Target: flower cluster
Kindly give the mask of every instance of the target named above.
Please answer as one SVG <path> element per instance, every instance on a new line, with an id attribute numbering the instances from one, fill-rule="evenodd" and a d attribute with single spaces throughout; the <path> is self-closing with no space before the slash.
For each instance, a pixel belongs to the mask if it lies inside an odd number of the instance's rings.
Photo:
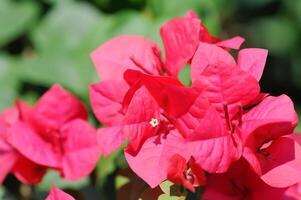
<path id="1" fill-rule="evenodd" d="M 173 19 L 162 26 L 160 31 L 165 51 L 165 60 L 161 60 L 161 49 L 153 42 L 141 36 L 119 36 L 105 43 L 94 51 L 91 55 L 98 74 L 102 81 L 90 86 L 91 105 L 98 120 L 107 127 L 98 129 L 98 139 L 101 155 L 108 155 L 127 142 L 124 152 L 130 168 L 150 186 L 154 188 L 164 181 L 169 180 L 188 189 L 193 192 L 198 185 L 204 188 L 202 199 L 286 199 L 284 192 L 289 187 L 296 187 L 301 180 L 301 147 L 294 129 L 299 122 L 291 99 L 285 95 L 275 97 L 261 92 L 259 82 L 263 72 L 267 56 L 267 49 L 248 48 L 237 51 L 237 62 L 230 53 L 230 49 L 238 50 L 244 41 L 241 36 L 225 40 L 210 35 L 206 28 L 193 12 L 188 12 L 186 16 Z M 191 69 L 191 86 L 185 86 L 178 79 L 179 73 L 187 63 Z"/>
<path id="2" fill-rule="evenodd" d="M 153 189 L 166 180 L 182 186 L 194 193 L 196 187 L 203 187 L 202 199 L 214 200 L 239 199 L 274 199 L 284 200 L 301 198 L 301 137 L 293 132 L 299 121 L 292 100 L 286 95 L 274 96 L 261 92 L 259 82 L 262 75 L 267 57 L 267 50 L 256 48 L 239 49 L 244 40 L 241 36 L 225 40 L 212 36 L 193 12 L 188 12 L 186 16 L 173 19 L 162 26 L 160 31 L 165 53 L 163 61 L 159 46 L 147 38 L 140 36 L 119 36 L 105 43 L 94 51 L 91 56 L 101 81 L 90 85 L 91 105 L 96 118 L 107 127 L 96 129 L 88 122 L 88 112 L 84 105 L 74 96 L 57 84 L 53 86 L 32 106 L 18 99 L 14 107 L 7 109 L 0 114 L 0 185 L 9 172 L 25 184 L 35 184 L 41 181 L 47 169 L 57 170 L 62 178 L 73 181 L 89 175 L 94 168 L 100 155 L 107 156 L 125 144 L 124 155 L 131 169 Z M 185 65 L 190 65 L 191 86 L 183 85 L 177 77 Z M 57 189 L 54 185 L 46 200 L 65 200 L 74 198 Z M 230 50 L 237 54 L 237 60 L 230 54 Z"/>
<path id="3" fill-rule="evenodd" d="M 89 175 L 94 168 L 99 157 L 99 151 L 97 139 L 96 129 L 87 122 L 88 112 L 82 103 L 59 85 L 53 85 L 38 101 L 34 106 L 29 105 L 22 101 L 18 100 L 15 107 L 8 109 L 1 113 L 0 118 L 0 161 L 1 165 L 0 176 L 0 185 L 8 173 L 12 173 L 22 182 L 28 184 L 35 184 L 41 181 L 47 169 L 57 170 L 65 180 L 77 180 Z"/>

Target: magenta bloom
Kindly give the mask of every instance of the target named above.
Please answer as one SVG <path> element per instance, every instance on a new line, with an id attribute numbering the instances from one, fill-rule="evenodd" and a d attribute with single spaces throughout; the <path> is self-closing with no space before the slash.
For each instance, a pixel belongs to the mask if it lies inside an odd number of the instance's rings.
<path id="1" fill-rule="evenodd" d="M 165 61 L 161 59 L 160 48 L 153 42 L 141 36 L 121 36 L 113 39 L 95 50 L 91 56 L 102 82 L 91 85 L 90 90 L 92 108 L 99 121 L 108 127 L 98 129 L 99 148 L 102 155 L 108 155 L 119 147 L 126 139 L 129 143 L 125 149 L 126 160 L 133 171 L 153 188 L 167 179 L 192 191 L 196 187 L 206 185 L 206 173 L 210 174 L 204 199 L 258 199 L 262 197 L 279 199 L 286 188 L 301 182 L 301 150 L 297 140 L 292 135 L 298 121 L 292 102 L 287 96 L 273 97 L 266 93 L 261 93 L 259 84 L 267 58 L 267 49 L 249 48 L 238 51 L 237 62 L 227 49 L 238 49 L 245 39 L 238 37 L 225 40 L 212 36 L 193 12 L 188 12 L 186 16 L 173 19 L 162 26 L 160 31 L 165 51 Z M 185 64 L 190 64 L 192 87 L 186 87 L 176 78 Z M 245 180 L 240 180 L 243 174 L 247 174 Z"/>
<path id="2" fill-rule="evenodd" d="M 96 131 L 86 120 L 88 115 L 86 109 L 81 102 L 68 92 L 58 85 L 54 85 L 49 91 L 45 93 L 33 107 L 23 106 L 26 104 L 19 104 L 19 108 L 23 116 L 23 120 L 18 121 L 10 128 L 8 140 L 11 145 L 22 155 L 27 159 L 37 164 L 46 168 L 52 168 L 61 172 L 62 177 L 69 180 L 76 180 L 88 175 L 94 168 L 98 159 L 99 154 Z"/>
<path id="3" fill-rule="evenodd" d="M 42 166 L 35 163 L 21 155 L 9 142 L 8 139 L 10 136 L 10 130 L 12 126 L 13 126 L 21 120 L 23 119 L 20 113 L 17 108 L 13 108 L 3 111 L 0 115 L 0 159 L 2 166 L 0 173 L 0 183 L 1 185 L 8 173 L 12 173 L 22 182 L 28 184 L 34 184 L 40 182 L 46 171 L 45 167 Z"/>
<path id="4" fill-rule="evenodd" d="M 161 27 L 161 35 L 165 50 L 166 60 L 162 62 L 160 48 L 153 42 L 141 36 L 119 36 L 105 43 L 94 51 L 91 55 L 91 57 L 102 82 L 90 85 L 90 95 L 92 108 L 98 120 L 103 124 L 109 126 L 121 124 L 125 115 L 125 112 L 122 106 L 122 102 L 129 86 L 123 79 L 123 73 L 128 69 L 138 70 L 146 74 L 152 75 L 171 76 L 177 77 L 178 73 L 186 63 L 189 63 L 195 52 L 200 41 L 211 43 L 215 43 L 220 46 L 230 48 L 239 48 L 244 39 L 238 37 L 224 41 L 210 35 L 206 28 L 196 16 L 193 12 L 188 12 L 186 17 L 174 19 L 168 22 Z M 112 128 L 107 128 L 98 130 L 101 143 L 101 152 L 106 155 L 110 153 L 120 146 L 126 137 L 117 127 Z M 110 141 L 115 141 L 113 145 L 109 145 Z"/>

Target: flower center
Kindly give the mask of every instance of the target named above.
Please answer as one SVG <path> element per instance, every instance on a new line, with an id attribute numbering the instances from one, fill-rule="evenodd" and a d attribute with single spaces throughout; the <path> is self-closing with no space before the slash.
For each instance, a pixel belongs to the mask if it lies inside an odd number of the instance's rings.
<path id="1" fill-rule="evenodd" d="M 149 124 L 153 127 L 155 127 L 159 125 L 159 120 L 155 118 L 152 118 L 149 123 L 151 123 Z"/>

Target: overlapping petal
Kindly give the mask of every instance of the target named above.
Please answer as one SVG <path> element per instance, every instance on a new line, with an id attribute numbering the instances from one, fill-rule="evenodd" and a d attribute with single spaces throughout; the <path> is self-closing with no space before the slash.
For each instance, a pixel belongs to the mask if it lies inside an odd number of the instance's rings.
<path id="1" fill-rule="evenodd" d="M 105 125 L 116 125 L 121 123 L 124 117 L 124 113 L 122 109 L 122 103 L 124 96 L 128 90 L 128 86 L 124 82 L 112 80 L 103 81 L 102 82 L 90 85 L 90 99 L 92 108 L 95 115 L 99 121 Z"/>
<path id="2" fill-rule="evenodd" d="M 138 153 L 134 155 L 130 154 L 125 148 L 125 153 L 126 159 L 129 165 L 134 172 L 153 188 L 158 185 L 167 178 L 167 169 L 169 164 L 169 160 L 174 154 L 178 154 L 182 156 L 187 162 L 191 155 L 185 145 L 184 141 L 180 134 L 175 131 L 169 133 L 166 137 L 161 135 L 151 137 L 146 140 Z"/>
<path id="3" fill-rule="evenodd" d="M 168 73 L 173 76 L 177 77 L 179 72 L 184 66 L 192 57 L 198 45 L 200 38 L 201 24 L 200 20 L 194 17 L 185 16 L 185 17 L 176 18 L 168 22 L 161 27 L 160 32 L 162 40 L 164 45 L 165 51 L 165 68 Z"/>
<path id="4" fill-rule="evenodd" d="M 76 118 L 80 118 L 86 120 L 88 116 L 87 110 L 83 104 L 75 97 L 70 93 L 62 88 L 62 87 L 58 85 L 54 85 L 41 97 L 35 105 L 31 112 L 30 121 L 32 127 L 37 131 L 44 135 L 44 137 L 52 137 L 47 133 L 52 131 L 56 131 L 65 123 Z"/>
<path id="5" fill-rule="evenodd" d="M 61 129 L 61 136 L 62 140 L 60 145 L 62 146 L 62 177 L 68 180 L 77 180 L 89 175 L 92 171 L 96 165 L 97 161 L 99 157 L 99 148 L 97 139 L 96 130 L 89 123 L 85 121 L 80 119 L 76 119 L 64 125 Z"/>
<path id="6" fill-rule="evenodd" d="M 96 67 L 96 70 L 101 80 L 123 80 L 123 74 L 126 69 L 133 69 L 140 70 L 146 73 L 156 75 L 160 74 L 162 70 L 161 55 L 159 47 L 153 42 L 144 37 L 140 36 L 131 36 L 125 35 L 114 38 L 103 44 L 98 48 L 92 52 L 91 57 L 93 62 Z"/>
<path id="7" fill-rule="evenodd" d="M 205 92 L 207 92 L 206 96 L 207 96 L 212 103 L 217 106 L 217 109 L 220 110 L 225 105 L 237 103 L 242 106 L 246 105 L 251 101 L 258 96 L 260 89 L 257 80 L 250 75 L 246 72 L 237 67 L 235 62 L 232 56 L 226 51 L 214 45 L 210 44 L 200 43 L 200 44 L 192 62 L 191 69 L 191 76 L 193 84 L 197 86 L 199 81 L 203 83 L 201 85 L 206 87 Z"/>

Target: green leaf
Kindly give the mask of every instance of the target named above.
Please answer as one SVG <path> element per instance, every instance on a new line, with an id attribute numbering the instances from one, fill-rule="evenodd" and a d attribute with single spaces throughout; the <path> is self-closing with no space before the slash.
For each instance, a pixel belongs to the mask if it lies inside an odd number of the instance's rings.
<path id="1" fill-rule="evenodd" d="M 4 199 L 5 189 L 3 186 L 0 186 L 0 199 Z"/>
<path id="2" fill-rule="evenodd" d="M 115 189 L 117 190 L 119 189 L 130 181 L 130 179 L 124 176 L 118 175 L 115 177 Z"/>
<path id="3" fill-rule="evenodd" d="M 38 184 L 37 187 L 39 190 L 48 192 L 52 186 L 52 185 L 56 185 L 58 188 L 65 189 L 79 189 L 90 184 L 89 176 L 81 180 L 77 181 L 69 181 L 63 180 L 60 176 L 58 172 L 52 170 L 48 170 L 47 174 L 46 174 L 41 183 Z"/>
<path id="4" fill-rule="evenodd" d="M 281 56 L 288 55 L 295 52 L 297 47 L 299 36 L 298 30 L 294 23 L 289 19 L 285 17 L 266 17 L 261 19 L 257 19 L 250 27 L 250 32 L 258 34 L 251 34 L 252 38 L 257 46 L 261 47 L 262 46 L 268 49 L 271 54 L 279 55 Z M 257 36 L 260 35 L 260 37 Z"/>
<path id="5" fill-rule="evenodd" d="M 70 1 L 66 0 L 59 3 L 54 4 L 53 8 L 33 31 L 31 37 L 37 50 L 36 54 L 30 56 L 25 58 L 19 67 L 20 74 L 23 80 L 27 82 L 44 86 L 49 87 L 54 83 L 58 83 L 80 96 L 84 100 L 88 103 L 88 88 L 89 84 L 96 80 L 96 73 L 89 56 L 90 53 L 97 44 L 97 40 L 86 43 L 87 39 L 96 26 L 100 25 L 102 21 L 102 15 L 93 7 L 88 3 Z"/>
<path id="6" fill-rule="evenodd" d="M 177 186 L 173 183 L 170 181 L 167 180 L 163 182 L 160 185 L 161 190 L 165 193 L 161 195 L 160 194 L 159 200 L 182 200 L 186 199 L 186 193 L 183 189 L 182 186 Z"/>
<path id="7" fill-rule="evenodd" d="M 18 79 L 15 72 L 14 60 L 10 57 L 9 56 L 4 54 L 0 54 L 0 92 L 1 90 L 0 97 L 0 110 L 1 110 L 10 106 L 12 106 L 17 95 Z"/>
<path id="8" fill-rule="evenodd" d="M 1 29 L 0 34 L 0 46 L 2 46 L 29 30 L 36 21 L 37 17 L 38 19 L 39 8 L 36 3 L 35 3 L 31 1 L 21 1 L 17 2 L 10 0 L 1 0 L 0 3 L 0 25 Z"/>
<path id="9" fill-rule="evenodd" d="M 39 57 L 29 59 L 25 59 L 22 63 L 20 63 L 18 72 L 22 80 L 35 84 L 42 85 L 48 87 L 55 83 L 58 83 L 80 96 L 87 98 L 88 94 L 87 88 L 89 83 L 92 78 L 93 69 L 91 65 L 81 65 L 81 61 L 77 61 L 77 58 L 73 58 L 72 56 L 66 54 L 64 55 L 58 55 L 46 54 Z"/>
<path id="10" fill-rule="evenodd" d="M 102 185 L 104 182 L 107 176 L 115 171 L 117 166 L 116 161 L 122 154 L 121 155 L 121 151 L 116 151 L 110 155 L 106 157 L 101 157 L 101 158 L 98 162 L 96 169 L 96 172 L 97 180 L 96 180 L 98 185 Z"/>
<path id="11" fill-rule="evenodd" d="M 39 53 L 43 53 L 47 52 L 52 53 L 64 53 L 72 51 L 76 51 L 81 44 L 82 40 L 97 23 L 101 18 L 100 13 L 93 7 L 88 4 L 84 3 L 77 3 L 70 1 L 71 2 L 67 1 L 54 5 L 54 7 L 46 16 L 36 28 L 33 32 L 32 37 L 34 45 L 37 49 Z"/>
<path id="12" fill-rule="evenodd" d="M 191 69 L 189 65 L 185 65 L 183 69 L 180 71 L 179 75 L 178 79 L 179 77 L 179 79 L 184 85 L 189 86 L 191 85 L 191 81 L 190 76 Z"/>

